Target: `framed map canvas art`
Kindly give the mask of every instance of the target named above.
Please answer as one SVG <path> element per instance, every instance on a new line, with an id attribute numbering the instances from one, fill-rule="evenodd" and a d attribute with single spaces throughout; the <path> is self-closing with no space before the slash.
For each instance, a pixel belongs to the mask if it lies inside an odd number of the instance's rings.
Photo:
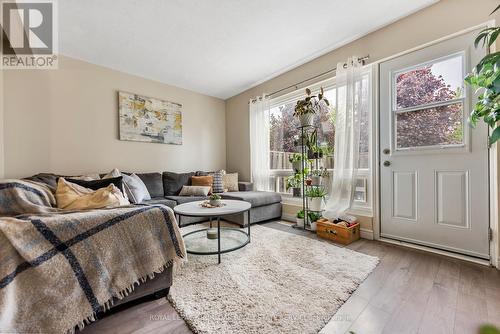
<path id="1" fill-rule="evenodd" d="M 119 94 L 119 134 L 120 140 L 170 144 L 182 145 L 182 105 L 177 103 L 120 91 Z"/>

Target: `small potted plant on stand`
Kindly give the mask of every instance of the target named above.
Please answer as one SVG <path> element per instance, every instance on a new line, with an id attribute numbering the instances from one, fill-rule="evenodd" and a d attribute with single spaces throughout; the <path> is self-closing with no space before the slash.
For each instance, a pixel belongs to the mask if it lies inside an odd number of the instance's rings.
<path id="1" fill-rule="evenodd" d="M 304 210 L 299 210 L 296 215 L 296 219 L 297 227 L 304 227 Z"/>
<path id="2" fill-rule="evenodd" d="M 325 190 L 320 187 L 314 187 L 314 186 L 307 190 L 306 195 L 308 197 L 309 201 L 309 208 L 311 211 L 315 211 L 319 212 L 323 210 L 324 202 L 324 198 L 327 194 Z"/>
<path id="3" fill-rule="evenodd" d="M 324 101 L 327 106 L 329 105 L 328 99 L 324 98 L 324 93 L 323 88 L 320 89 L 320 93 L 316 96 L 317 95 L 311 95 L 311 91 L 308 87 L 306 90 L 306 97 L 302 100 L 297 101 L 294 112 L 294 116 L 299 118 L 300 123 L 302 127 L 309 126 L 313 126 L 314 114 L 319 110 L 320 106 L 320 101 Z"/>
<path id="4" fill-rule="evenodd" d="M 221 196 L 217 194 L 212 194 L 209 198 L 209 204 L 215 207 L 217 207 L 221 205 Z"/>
<path id="5" fill-rule="evenodd" d="M 321 219 L 321 213 L 317 212 L 309 212 L 308 215 L 309 222 L 310 226 L 310 228 L 312 231 L 316 231 L 317 229 L 317 221 L 320 217 Z"/>
<path id="6" fill-rule="evenodd" d="M 289 161 L 292 165 L 292 167 L 295 173 L 300 173 L 302 168 L 302 165 L 303 155 L 298 153 L 295 153 L 289 156 Z"/>
<path id="7" fill-rule="evenodd" d="M 291 187 L 293 192 L 293 197 L 301 197 L 301 190 L 302 182 L 300 173 L 297 173 L 293 175 L 286 178 L 286 188 L 287 192 Z"/>
<path id="8" fill-rule="evenodd" d="M 329 173 L 327 169 L 323 167 L 318 168 L 320 169 L 316 169 L 311 172 L 311 177 L 310 175 L 311 181 L 311 185 L 316 186 L 318 186 L 323 185 L 324 181 L 323 183 L 324 178 L 329 177 Z"/>

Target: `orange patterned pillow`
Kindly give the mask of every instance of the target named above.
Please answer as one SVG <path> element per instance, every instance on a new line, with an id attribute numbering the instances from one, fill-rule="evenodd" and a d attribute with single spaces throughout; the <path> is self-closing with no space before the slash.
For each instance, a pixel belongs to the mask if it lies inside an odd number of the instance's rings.
<path id="1" fill-rule="evenodd" d="M 194 186 L 206 186 L 210 187 L 209 195 L 212 191 L 213 180 L 213 176 L 192 176 L 191 179 L 191 185 Z"/>

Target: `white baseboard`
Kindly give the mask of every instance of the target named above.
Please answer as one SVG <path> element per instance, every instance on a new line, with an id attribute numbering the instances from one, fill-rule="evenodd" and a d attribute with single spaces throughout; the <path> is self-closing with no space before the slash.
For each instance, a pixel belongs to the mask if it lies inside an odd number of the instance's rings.
<path id="1" fill-rule="evenodd" d="M 360 228 L 360 237 L 364 239 L 373 240 L 374 240 L 374 234 L 372 230 Z M 292 222 L 294 222 L 297 220 L 296 219 L 295 215 L 291 215 L 289 214 L 283 213 L 281 219 L 284 220 Z"/>
<path id="2" fill-rule="evenodd" d="M 374 240 L 374 234 L 372 230 L 365 229 L 361 228 L 360 231 L 360 237 L 364 239 L 373 240 Z"/>

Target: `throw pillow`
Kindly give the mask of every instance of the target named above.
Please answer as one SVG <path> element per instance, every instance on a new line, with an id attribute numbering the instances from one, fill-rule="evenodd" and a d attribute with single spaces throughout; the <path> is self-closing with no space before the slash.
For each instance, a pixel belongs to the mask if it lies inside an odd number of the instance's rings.
<path id="1" fill-rule="evenodd" d="M 118 189 L 122 189 L 123 185 L 122 176 L 117 177 L 104 179 L 87 181 L 85 180 L 70 178 L 66 178 L 65 180 L 69 182 L 74 183 L 86 188 L 94 190 L 98 190 L 98 189 L 107 187 L 110 184 L 114 184 Z"/>
<path id="2" fill-rule="evenodd" d="M 179 194 L 179 196 L 206 196 L 208 195 L 210 191 L 210 187 L 208 186 L 184 186 Z"/>
<path id="3" fill-rule="evenodd" d="M 67 181 L 61 177 L 58 181 L 55 195 L 58 208 L 66 210 L 79 210 L 105 208 L 115 207 L 129 204 L 128 200 L 125 199 L 119 189 L 112 184 L 109 185 L 105 188 L 101 188 L 95 191 Z"/>
<path id="4" fill-rule="evenodd" d="M 122 175 L 122 173 L 116 168 L 115 168 L 107 174 L 102 177 L 102 179 L 108 179 L 112 178 L 121 177 Z M 125 199 L 129 200 L 128 197 L 127 193 L 123 184 L 121 185 L 123 186 L 117 188 L 120 189 Z"/>
<path id="5" fill-rule="evenodd" d="M 163 172 L 163 187 L 165 192 L 165 196 L 174 196 L 179 194 L 182 189 L 183 185 L 190 185 L 190 178 L 196 174 L 192 173 L 181 173 L 167 172 Z"/>
<path id="6" fill-rule="evenodd" d="M 213 193 L 222 193 L 224 192 L 223 177 L 223 170 L 219 171 L 218 171 L 208 174 L 213 177 L 212 192 Z"/>
<path id="7" fill-rule="evenodd" d="M 102 177 L 102 179 L 106 179 L 118 177 L 123 175 L 122 174 L 117 168 L 114 168 L 114 169 Z"/>
<path id="8" fill-rule="evenodd" d="M 128 175 L 122 174 L 125 191 L 130 201 L 135 204 L 139 204 L 145 200 L 150 200 L 151 198 L 150 194 L 146 186 L 142 180 L 135 174 Z"/>
<path id="9" fill-rule="evenodd" d="M 208 186 L 208 187 L 212 188 L 213 180 L 213 176 L 192 176 L 191 179 L 191 184 L 194 186 Z M 210 194 L 212 189 L 211 188 L 209 194 Z"/>
<path id="10" fill-rule="evenodd" d="M 71 176 L 72 179 L 77 180 L 82 180 L 87 181 L 98 180 L 100 179 L 100 175 L 97 173 L 93 173 L 84 175 L 76 176 Z"/>
<path id="11" fill-rule="evenodd" d="M 239 191 L 238 182 L 238 173 L 229 173 L 224 175 L 223 176 L 223 180 L 224 188 L 228 190 L 227 191 L 231 192 L 235 192 Z"/>

